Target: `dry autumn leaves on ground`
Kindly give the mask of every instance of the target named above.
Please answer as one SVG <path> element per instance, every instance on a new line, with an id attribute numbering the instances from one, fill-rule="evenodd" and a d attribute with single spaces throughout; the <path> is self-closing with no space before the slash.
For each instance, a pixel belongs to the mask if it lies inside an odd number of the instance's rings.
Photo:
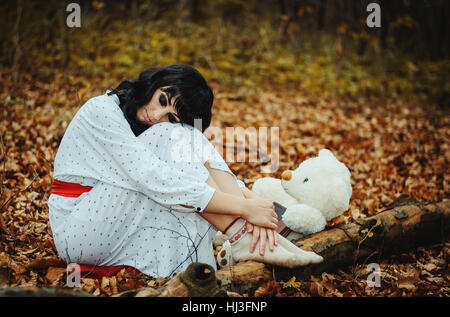
<path id="1" fill-rule="evenodd" d="M 343 108 L 327 100 L 313 101 L 299 94 L 277 91 L 267 91 L 256 97 L 249 98 L 241 91 L 225 91 L 216 86 L 216 98 L 213 126 L 222 128 L 238 124 L 244 127 L 280 126 L 280 170 L 274 174 L 278 177 L 283 169 L 291 168 L 303 160 L 314 155 L 322 148 L 334 149 L 341 161 L 351 168 L 353 192 L 349 210 L 335 223 L 348 222 L 374 214 L 390 205 L 402 192 L 422 201 L 436 202 L 443 199 L 448 191 L 448 176 L 446 172 L 450 151 L 448 142 L 449 130 L 449 118 L 431 113 L 416 105 L 390 101 L 382 105 L 356 103 Z M 46 204 L 52 184 L 52 162 L 60 140 L 70 119 L 89 94 L 79 97 L 66 86 L 57 83 L 47 84 L 27 82 L 26 94 L 22 100 L 8 100 L 7 96 L 1 95 L 3 117 L 1 124 L 3 131 L 1 142 L 2 167 L 0 279 L 1 286 L 64 286 L 66 270 L 54 247 L 48 221 L 48 208 Z M 311 281 L 280 281 L 261 286 L 252 296 L 266 295 L 275 296 L 433 295 L 449 296 L 446 261 L 450 246 L 447 242 L 427 248 L 421 248 L 410 253 L 399 255 L 381 263 L 383 288 L 369 288 L 364 278 L 355 279 L 351 268 L 311 277 Z M 115 276 L 99 281 L 88 278 L 82 278 L 82 289 L 100 296 L 108 296 L 122 291 L 146 286 L 159 287 L 165 279 L 149 279 L 121 271 Z M 231 168 L 249 187 L 261 175 L 259 166 L 251 166 L 245 163 L 231 163 Z M 367 277 L 366 268 L 361 266 L 359 274 Z M 2 81 L 7 80 L 8 72 L 2 72 Z M 102 90 L 95 90 L 92 95 L 100 94 Z"/>
<path id="2" fill-rule="evenodd" d="M 21 41 L 26 35 L 27 21 L 21 21 L 12 9 L 11 20 L 19 22 L 9 46 L 2 63 L 11 60 L 11 65 L 0 67 L 0 287 L 53 286 L 63 287 L 66 283 L 66 265 L 57 254 L 49 225 L 47 201 L 52 187 L 53 161 L 61 139 L 71 119 L 85 101 L 104 92 L 125 78 L 132 78 L 145 67 L 178 62 L 190 63 L 199 68 L 211 82 L 215 95 L 212 125 L 224 131 L 228 127 L 279 127 L 279 169 L 271 175 L 261 173 L 261 163 L 230 162 L 230 168 L 250 189 L 256 179 L 265 176 L 279 177 L 284 170 L 291 169 L 323 148 L 330 149 L 351 171 L 353 192 L 348 211 L 328 224 L 328 228 L 361 220 L 387 209 L 402 194 L 421 202 L 439 202 L 449 197 L 450 125 L 448 98 L 439 103 L 424 101 L 426 93 L 440 94 L 448 83 L 448 59 L 424 63 L 409 61 L 384 64 L 384 72 L 380 73 L 347 49 L 350 43 L 365 43 L 367 52 L 377 52 L 379 41 L 367 33 L 350 32 L 351 27 L 341 23 L 335 39 L 319 46 L 324 50 L 311 54 L 307 45 L 277 46 L 282 41 L 266 18 L 245 20 L 251 26 L 242 30 L 232 28 L 236 21 L 226 22 L 236 7 L 220 7 L 225 22 L 213 23 L 210 28 L 186 22 L 168 30 L 160 25 L 155 15 L 149 27 L 121 21 L 119 7 L 115 22 L 108 21 L 104 13 L 105 3 L 94 0 L 92 27 L 108 24 L 108 28 L 57 36 L 43 29 L 29 41 Z M 250 293 L 232 294 L 236 296 L 450 296 L 448 262 L 450 243 L 445 240 L 380 260 L 381 287 L 369 287 L 366 278 L 369 273 L 363 263 L 312 276 L 308 279 L 271 280 Z M 100 280 L 87 277 L 81 279 L 81 289 L 97 296 L 109 296 L 143 287 L 161 288 L 169 279 L 144 276 L 124 271 Z M 301 21 L 289 18 L 291 7 L 286 6 L 286 17 L 278 20 L 286 41 L 300 38 Z M 309 15 L 321 15 L 317 2 L 306 1 L 293 12 L 307 21 Z M 35 44 L 41 40 L 59 42 L 50 49 L 64 48 L 57 54 L 48 50 L 30 58 L 26 44 L 49 50 L 50 46 Z M 145 8 L 140 1 L 129 1 L 136 5 L 136 16 L 144 22 Z M 247 10 L 259 6 L 259 1 L 245 1 Z M 403 97 L 416 91 L 420 97 L 415 101 Z M 381 98 L 363 98 L 377 93 L 386 88 Z M 250 33 L 254 22 L 259 22 L 257 34 Z M 335 4 L 328 3 L 327 11 L 331 17 Z M 404 26 L 398 18 L 391 28 Z M 337 98 L 350 93 L 351 99 Z M 195 40 L 188 40 L 188 34 L 194 34 Z M 30 61 L 43 67 L 30 67 Z M 63 31 L 66 26 L 55 23 Z M 31 35 L 35 27 L 28 27 Z M 136 36 L 125 36 L 127 32 Z"/>

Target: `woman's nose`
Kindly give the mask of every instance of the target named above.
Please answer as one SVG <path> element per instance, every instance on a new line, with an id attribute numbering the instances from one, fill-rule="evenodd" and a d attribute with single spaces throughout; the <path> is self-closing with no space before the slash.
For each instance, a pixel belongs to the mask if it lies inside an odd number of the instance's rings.
<path id="1" fill-rule="evenodd" d="M 158 121 L 166 115 L 168 114 L 168 110 L 163 108 L 161 109 L 157 109 L 154 113 L 154 119 Z"/>

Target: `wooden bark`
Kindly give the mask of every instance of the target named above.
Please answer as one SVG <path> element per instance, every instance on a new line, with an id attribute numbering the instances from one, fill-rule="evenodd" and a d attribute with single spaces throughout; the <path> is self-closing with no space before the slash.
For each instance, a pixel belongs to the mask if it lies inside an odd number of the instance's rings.
<path id="1" fill-rule="evenodd" d="M 375 215 L 352 223 L 338 226 L 309 236 L 294 242 L 304 250 L 311 250 L 323 256 L 325 260 L 319 264 L 293 269 L 282 268 L 251 261 L 238 263 L 230 268 L 217 270 L 216 275 L 226 290 L 240 293 L 251 292 L 264 283 L 272 279 L 285 281 L 294 276 L 298 279 L 308 279 L 310 275 L 336 271 L 338 269 L 351 265 L 375 262 L 386 256 L 410 250 L 420 245 L 425 245 L 433 242 L 442 241 L 448 237 L 450 220 L 450 199 L 439 203 L 426 205 L 416 202 L 412 204 L 398 206 Z"/>

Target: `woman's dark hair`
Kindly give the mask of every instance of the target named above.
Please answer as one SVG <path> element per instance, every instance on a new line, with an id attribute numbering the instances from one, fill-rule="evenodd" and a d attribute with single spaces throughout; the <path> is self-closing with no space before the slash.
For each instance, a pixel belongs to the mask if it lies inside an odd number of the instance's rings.
<path id="1" fill-rule="evenodd" d="M 194 119 L 201 119 L 201 128 L 202 132 L 209 127 L 211 120 L 211 111 L 214 97 L 211 89 L 202 75 L 194 68 L 185 64 L 175 64 L 164 67 L 153 67 L 142 71 L 137 79 L 123 81 L 114 89 L 107 94 L 117 94 L 120 101 L 120 106 L 126 119 L 129 123 L 133 132 L 137 136 L 149 128 L 149 125 L 139 122 L 136 116 L 137 110 L 151 100 L 153 95 L 158 88 L 168 87 L 164 90 L 168 96 L 170 102 L 173 97 L 177 96 L 174 105 L 181 123 L 194 126 Z"/>

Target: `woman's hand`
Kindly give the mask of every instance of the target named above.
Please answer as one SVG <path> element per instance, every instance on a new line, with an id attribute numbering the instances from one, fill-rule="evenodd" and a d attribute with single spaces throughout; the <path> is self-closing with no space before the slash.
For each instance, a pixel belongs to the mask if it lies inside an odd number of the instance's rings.
<path id="1" fill-rule="evenodd" d="M 242 187 L 241 189 L 240 187 L 242 194 L 243 194 L 245 198 L 250 199 L 263 199 L 262 197 L 251 191 L 246 187 Z"/>
<path id="2" fill-rule="evenodd" d="M 248 199 L 243 199 L 242 213 L 242 217 L 252 224 L 257 226 L 276 230 L 278 223 L 277 215 L 274 210 L 274 206 L 272 201 L 260 198 L 250 198 Z"/>
<path id="3" fill-rule="evenodd" d="M 262 227 L 256 226 L 250 223 L 247 223 L 247 232 L 253 233 L 252 240 L 250 247 L 250 253 L 253 253 L 256 247 L 258 240 L 260 240 L 259 248 L 259 252 L 262 257 L 264 255 L 265 245 L 268 240 L 269 251 L 273 251 L 274 247 L 278 245 L 276 231 Z"/>
<path id="4" fill-rule="evenodd" d="M 269 244 L 269 250 L 273 252 L 274 246 L 278 246 L 277 239 L 277 234 L 275 230 L 262 227 L 253 224 L 249 222 L 247 224 L 248 232 L 253 233 L 252 240 L 250 247 L 250 252 L 253 253 L 256 247 L 258 240 L 262 240 L 260 242 L 259 249 L 260 255 L 264 255 L 265 246 L 267 241 Z M 240 189 L 246 199 L 264 199 L 248 189 L 248 188 L 244 187 Z M 277 217 L 276 213 L 274 217 Z"/>
<path id="5" fill-rule="evenodd" d="M 273 211 L 273 213 L 271 213 L 271 216 L 277 218 L 277 216 L 275 212 L 274 211 L 274 207 L 272 202 L 265 199 L 256 194 L 245 187 L 244 187 L 242 188 L 241 189 L 242 193 L 247 200 L 250 200 L 255 199 L 253 200 L 267 201 L 269 202 L 267 206 L 271 208 L 271 211 Z M 254 222 L 253 223 L 250 219 L 243 217 L 253 224 L 264 227 L 268 227 L 265 225 L 261 224 Z M 271 223 L 273 223 L 278 226 L 278 220 L 276 219 L 269 219 Z M 273 228 L 275 229 L 277 228 L 272 226 L 269 228 Z M 269 205 L 270 202 L 270 207 Z"/>

